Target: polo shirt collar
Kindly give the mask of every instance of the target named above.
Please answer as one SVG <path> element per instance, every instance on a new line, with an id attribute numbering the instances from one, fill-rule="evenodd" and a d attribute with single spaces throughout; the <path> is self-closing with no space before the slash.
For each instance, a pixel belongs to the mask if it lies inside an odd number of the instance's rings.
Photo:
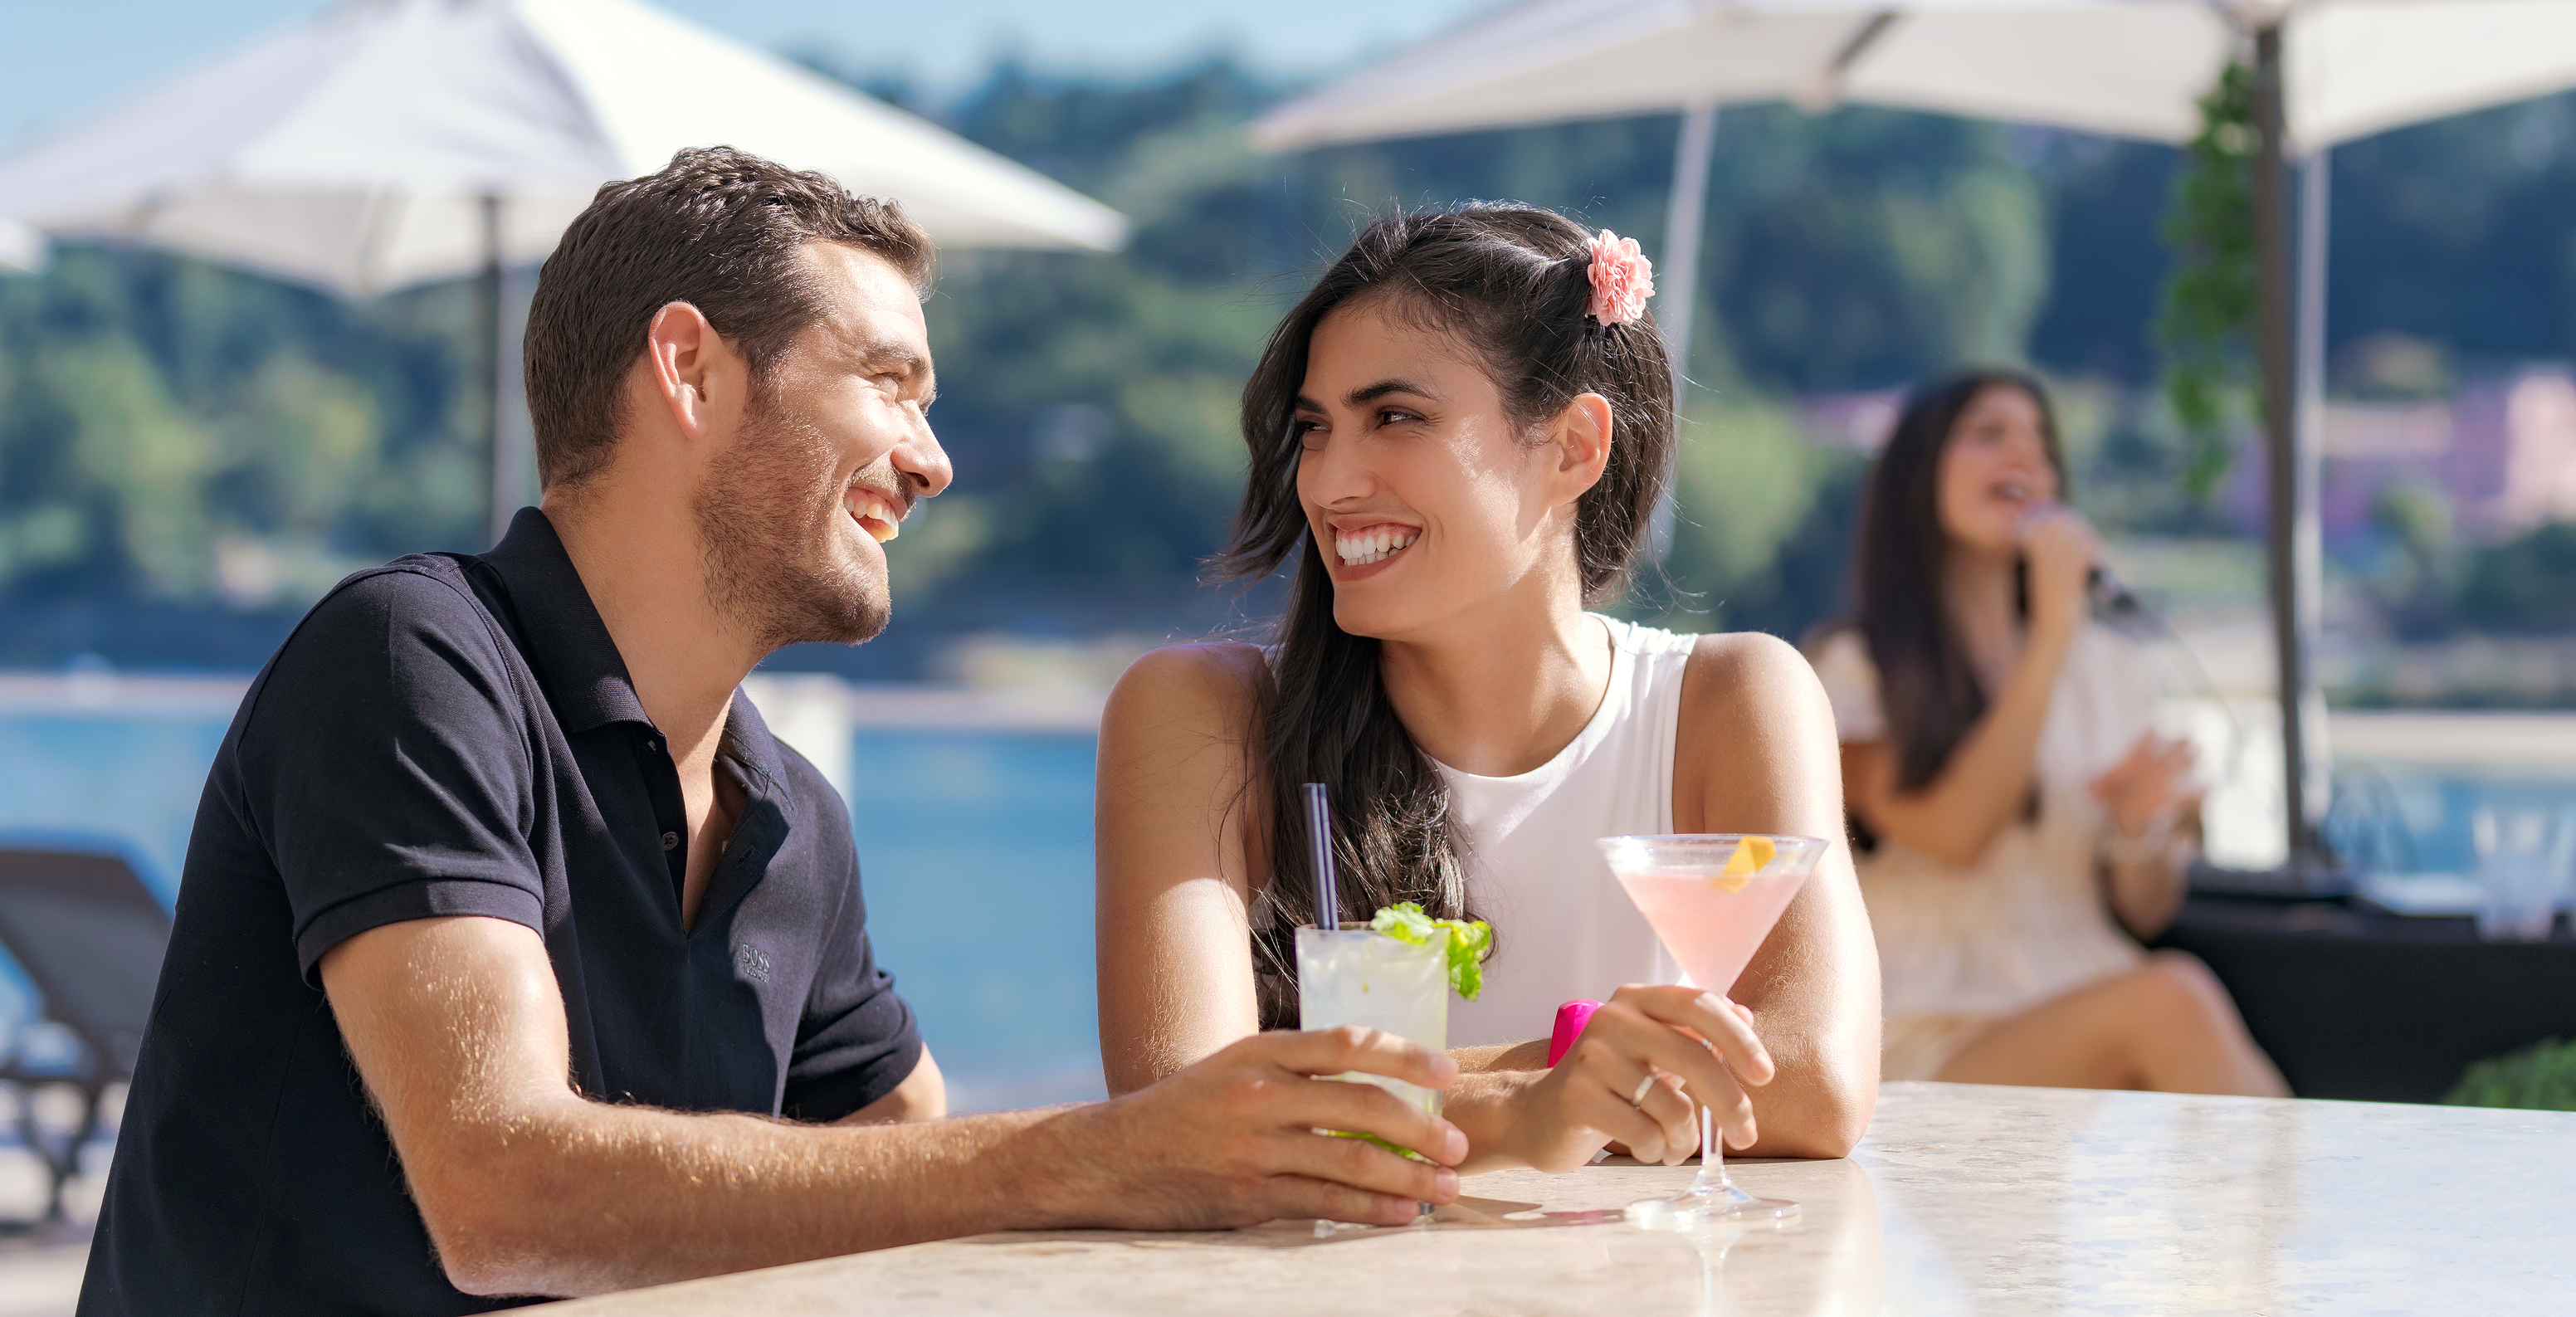
<path id="1" fill-rule="evenodd" d="M 737 688 L 733 695 L 728 716 L 719 744 L 719 754 L 734 759 L 757 777 L 771 793 L 784 793 L 786 789 L 782 759 L 777 742 L 756 707 L 741 689 Z"/>
<path id="2" fill-rule="evenodd" d="M 565 733 L 576 734 L 615 722 L 628 721 L 650 725 L 622 657 L 549 519 L 536 507 L 521 508 L 501 542 L 481 558 L 499 575 L 507 590 L 529 660 Z M 752 702 L 739 689 L 735 690 L 719 750 L 756 774 L 771 791 L 783 790 L 783 761 L 776 741 Z"/>
<path id="3" fill-rule="evenodd" d="M 505 537 L 481 559 L 496 571 L 507 589 L 529 660 L 565 733 L 577 734 L 620 720 L 650 724 L 617 648 L 549 519 L 538 508 L 526 507 L 517 512 Z"/>

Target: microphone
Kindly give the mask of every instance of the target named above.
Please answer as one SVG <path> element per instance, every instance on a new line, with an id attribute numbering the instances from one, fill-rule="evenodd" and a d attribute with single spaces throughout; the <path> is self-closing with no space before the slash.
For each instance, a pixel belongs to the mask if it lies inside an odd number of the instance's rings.
<path id="1" fill-rule="evenodd" d="M 2107 569 L 2097 564 L 2088 571 L 2087 592 L 2094 606 L 2103 613 L 2114 616 L 2126 616 L 2139 612 L 2142 606 L 2136 596 Z"/>
<path id="2" fill-rule="evenodd" d="M 2143 611 L 2143 606 L 2137 597 L 2106 568 L 2097 562 L 2088 569 L 2087 594 L 2094 607 L 2103 615 L 2115 617 L 2131 617 Z M 2023 523 L 2026 527 L 2033 518 L 2064 506 L 2052 502 L 2039 505 L 2026 515 Z"/>

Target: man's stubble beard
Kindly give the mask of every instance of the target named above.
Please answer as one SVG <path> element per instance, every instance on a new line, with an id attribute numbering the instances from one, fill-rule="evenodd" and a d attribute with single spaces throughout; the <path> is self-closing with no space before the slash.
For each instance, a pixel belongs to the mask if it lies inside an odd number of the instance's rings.
<path id="1" fill-rule="evenodd" d="M 858 644 L 877 636 L 890 620 L 890 591 L 881 572 L 836 557 L 830 550 L 841 531 L 833 522 L 848 520 L 836 452 L 810 422 L 763 388 L 756 392 L 742 428 L 692 500 L 710 602 L 719 614 L 751 636 L 764 653 L 798 642 Z"/>

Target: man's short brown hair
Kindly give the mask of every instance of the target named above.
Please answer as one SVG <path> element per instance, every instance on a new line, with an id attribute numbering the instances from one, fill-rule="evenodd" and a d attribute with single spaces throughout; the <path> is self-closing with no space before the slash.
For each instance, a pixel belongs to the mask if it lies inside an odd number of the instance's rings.
<path id="1" fill-rule="evenodd" d="M 809 242 L 837 242 L 874 252 L 891 262 L 926 297 L 935 265 L 932 243 L 892 202 L 854 196 L 824 173 L 795 171 L 730 147 L 683 149 L 658 173 L 602 186 L 544 262 L 529 314 L 524 350 L 526 388 L 541 479 L 547 488 L 572 487 L 608 464 L 620 415 L 623 382 L 644 345 L 651 318 L 666 304 L 689 302 L 743 354 L 757 382 L 822 308 L 822 295 L 797 253 Z"/>

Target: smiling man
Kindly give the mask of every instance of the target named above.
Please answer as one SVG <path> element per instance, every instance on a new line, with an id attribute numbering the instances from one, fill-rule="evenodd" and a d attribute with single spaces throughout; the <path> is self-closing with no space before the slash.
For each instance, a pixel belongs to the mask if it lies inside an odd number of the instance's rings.
<path id="1" fill-rule="evenodd" d="M 923 312 L 933 253 L 899 210 L 738 152 L 686 151 L 658 174 L 604 188 L 545 263 L 525 350 L 545 495 L 489 554 L 413 556 L 350 578 L 315 607 L 251 687 L 211 770 L 82 1297 L 81 1313 L 460 1313 L 1010 1226 L 1227 1226 L 1287 1215 L 1393 1222 L 1455 1194 L 1454 1172 L 1316 1129 L 1363 1130 L 1456 1164 L 1464 1136 L 1372 1087 L 1313 1078 L 1355 1069 L 1445 1086 L 1452 1063 L 1381 1034 L 1280 1032 L 1248 1040 L 1149 1089 L 1100 1105 L 946 1119 L 939 1072 L 870 946 L 848 813 L 811 764 L 773 738 L 736 687 L 762 657 L 790 642 L 869 640 L 891 615 L 883 544 L 952 474 L 925 416 L 935 386 Z"/>

